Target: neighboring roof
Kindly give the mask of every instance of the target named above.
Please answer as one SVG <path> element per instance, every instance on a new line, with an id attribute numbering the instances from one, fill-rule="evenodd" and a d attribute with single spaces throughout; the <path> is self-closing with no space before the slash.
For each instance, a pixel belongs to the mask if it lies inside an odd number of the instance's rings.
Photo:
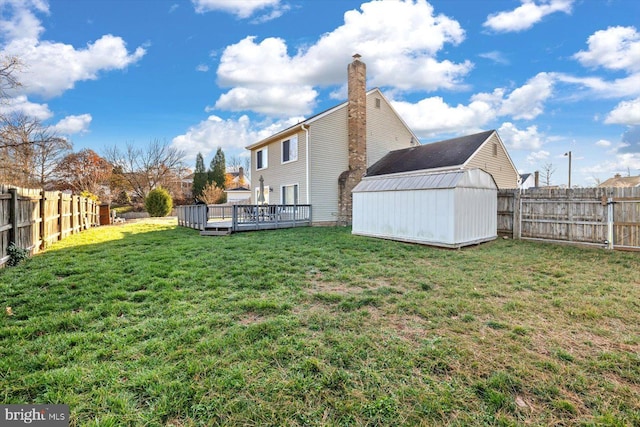
<path id="1" fill-rule="evenodd" d="M 250 193 L 251 189 L 250 188 L 242 187 L 238 187 L 236 188 L 225 190 L 225 192 L 245 192 L 249 191 Z"/>
<path id="2" fill-rule="evenodd" d="M 522 183 L 523 182 L 524 182 L 533 174 L 529 173 L 525 173 L 520 175 Z"/>
<path id="3" fill-rule="evenodd" d="M 392 151 L 367 169 L 367 176 L 372 176 L 431 169 L 462 166 L 496 130 L 491 130 L 475 134 L 398 150 Z"/>
<path id="4" fill-rule="evenodd" d="M 348 105 L 348 100 L 342 103 L 316 114 L 294 125 L 255 143 L 245 147 L 246 149 L 250 150 L 272 142 L 275 140 L 285 137 L 293 131 L 309 124 Z M 406 124 L 402 118 L 395 110 L 391 104 L 381 91 L 376 87 L 366 92 L 366 97 L 374 93 L 378 93 L 381 97 L 385 99 L 393 111 L 412 134 L 417 142 L 418 138 Z"/>
<path id="5" fill-rule="evenodd" d="M 640 176 L 632 176 L 624 177 L 617 175 L 608 179 L 599 185 L 599 187 L 636 187 L 640 186 Z"/>
<path id="6" fill-rule="evenodd" d="M 488 173 L 480 169 L 466 169 L 453 171 L 415 174 L 411 175 L 379 176 L 366 177 L 353 189 L 353 193 L 368 192 L 391 191 L 416 190 L 439 189 L 464 188 L 497 189 L 497 186 L 492 176 Z"/>

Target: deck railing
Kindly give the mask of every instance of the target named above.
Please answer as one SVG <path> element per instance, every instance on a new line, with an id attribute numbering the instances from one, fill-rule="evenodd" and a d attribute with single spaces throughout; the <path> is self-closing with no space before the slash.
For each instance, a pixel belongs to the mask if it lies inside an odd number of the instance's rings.
<path id="1" fill-rule="evenodd" d="M 263 229 L 286 228 L 307 225 L 311 225 L 311 205 L 187 205 L 175 207 L 178 218 L 178 225 L 203 231 L 208 227 L 214 226 L 219 228 L 224 224 L 228 223 L 228 227 L 233 231 L 258 230 Z"/>

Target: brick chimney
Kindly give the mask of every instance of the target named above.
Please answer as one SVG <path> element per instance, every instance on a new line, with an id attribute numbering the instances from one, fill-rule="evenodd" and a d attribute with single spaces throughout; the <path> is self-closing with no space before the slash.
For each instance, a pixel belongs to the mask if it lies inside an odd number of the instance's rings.
<path id="1" fill-rule="evenodd" d="M 244 171 L 243 167 L 239 167 L 238 178 L 238 187 L 244 187 Z"/>
<path id="2" fill-rule="evenodd" d="M 346 225 L 351 224 L 352 212 L 352 190 L 361 180 L 366 171 L 366 65 L 360 61 L 360 54 L 354 54 L 352 63 L 348 65 L 348 159 L 349 169 L 341 174 L 338 181 L 339 187 L 339 213 L 338 223 Z"/>

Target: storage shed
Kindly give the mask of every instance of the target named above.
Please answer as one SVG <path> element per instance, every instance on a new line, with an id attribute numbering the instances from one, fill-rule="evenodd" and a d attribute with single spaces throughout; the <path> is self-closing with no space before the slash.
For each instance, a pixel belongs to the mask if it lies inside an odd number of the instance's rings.
<path id="1" fill-rule="evenodd" d="M 453 248 L 489 241 L 497 238 L 497 185 L 490 174 L 480 169 L 466 169 L 437 172 L 426 172 L 406 174 L 381 175 L 366 177 L 353 189 L 353 215 L 352 230 L 353 234 Z"/>

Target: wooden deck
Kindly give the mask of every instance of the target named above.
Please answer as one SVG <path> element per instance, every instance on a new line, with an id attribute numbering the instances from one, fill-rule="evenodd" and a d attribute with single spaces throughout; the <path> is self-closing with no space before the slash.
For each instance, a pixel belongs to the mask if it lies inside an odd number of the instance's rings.
<path id="1" fill-rule="evenodd" d="M 230 206 L 224 205 L 191 205 L 176 207 L 179 225 L 200 230 L 200 235 L 211 236 L 227 235 L 236 232 L 277 229 L 307 226 L 311 225 L 311 205 L 234 205 Z"/>

